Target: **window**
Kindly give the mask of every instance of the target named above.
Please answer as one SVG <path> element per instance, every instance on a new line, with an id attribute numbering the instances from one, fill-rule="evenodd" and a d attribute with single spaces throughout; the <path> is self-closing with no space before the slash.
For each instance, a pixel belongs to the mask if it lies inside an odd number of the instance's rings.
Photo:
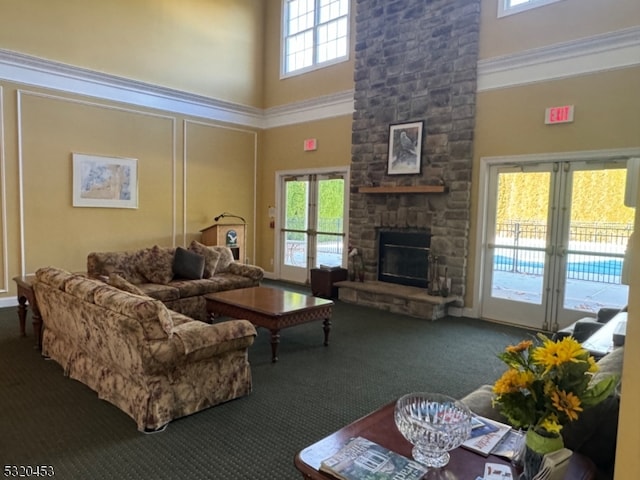
<path id="1" fill-rule="evenodd" d="M 557 2 L 562 0 L 499 0 L 498 5 L 498 17 L 502 17 L 521 12 L 534 8 Z"/>
<path id="2" fill-rule="evenodd" d="M 298 73 L 347 59 L 348 53 L 349 0 L 283 0 L 283 74 L 287 75 L 294 72 Z"/>

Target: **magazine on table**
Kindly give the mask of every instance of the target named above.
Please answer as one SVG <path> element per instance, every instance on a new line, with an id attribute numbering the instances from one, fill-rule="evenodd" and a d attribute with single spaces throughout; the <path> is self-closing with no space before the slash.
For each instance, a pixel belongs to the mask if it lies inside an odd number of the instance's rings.
<path id="1" fill-rule="evenodd" d="M 525 439 L 525 431 L 512 429 L 498 442 L 498 444 L 492 449 L 491 454 L 505 458 L 511 461 L 519 451 Z"/>
<path id="2" fill-rule="evenodd" d="M 483 417 L 477 416 L 477 415 L 472 417 L 472 429 L 469 438 L 473 438 L 493 432 L 498 431 L 498 426 Z"/>
<path id="3" fill-rule="evenodd" d="M 364 478 L 368 480 L 419 480 L 427 473 L 428 468 L 423 465 L 362 437 L 354 437 L 335 454 L 321 462 L 320 470 L 342 480 L 360 480 Z"/>
<path id="4" fill-rule="evenodd" d="M 482 455 L 487 456 L 491 453 L 494 448 L 512 429 L 509 425 L 482 417 L 478 417 L 484 422 L 488 422 L 498 428 L 495 430 L 479 436 L 470 436 L 461 446 Z"/>

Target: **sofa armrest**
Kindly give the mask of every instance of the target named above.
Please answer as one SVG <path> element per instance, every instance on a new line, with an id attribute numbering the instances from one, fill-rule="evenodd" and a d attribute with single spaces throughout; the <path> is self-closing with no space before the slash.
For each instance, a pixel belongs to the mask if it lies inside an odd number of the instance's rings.
<path id="1" fill-rule="evenodd" d="M 245 349 L 253 344 L 256 334 L 255 327 L 246 320 L 229 320 L 229 321 L 212 324 L 196 321 L 187 322 L 174 326 L 173 333 L 182 343 L 185 355 L 192 359 L 200 359 L 207 358 L 233 350 Z"/>
<path id="2" fill-rule="evenodd" d="M 461 399 L 461 402 L 467 406 L 471 411 L 477 415 L 504 423 L 506 423 L 506 419 L 501 414 L 493 405 L 492 401 L 494 397 L 492 387 L 491 385 L 483 385 Z"/>
<path id="3" fill-rule="evenodd" d="M 263 279 L 264 275 L 264 270 L 260 267 L 253 265 L 249 265 L 243 264 L 236 262 L 234 262 L 229 265 L 227 272 L 233 274 L 242 276 L 247 277 L 254 281 L 259 282 Z"/>

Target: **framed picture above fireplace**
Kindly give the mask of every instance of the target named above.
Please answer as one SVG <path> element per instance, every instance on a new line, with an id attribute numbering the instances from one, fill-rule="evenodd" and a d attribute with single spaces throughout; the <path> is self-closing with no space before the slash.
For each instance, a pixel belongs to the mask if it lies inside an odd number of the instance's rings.
<path id="1" fill-rule="evenodd" d="M 421 169 L 421 158 L 423 125 L 423 121 L 390 125 L 389 137 L 388 162 L 388 175 L 407 174 L 419 174 Z"/>

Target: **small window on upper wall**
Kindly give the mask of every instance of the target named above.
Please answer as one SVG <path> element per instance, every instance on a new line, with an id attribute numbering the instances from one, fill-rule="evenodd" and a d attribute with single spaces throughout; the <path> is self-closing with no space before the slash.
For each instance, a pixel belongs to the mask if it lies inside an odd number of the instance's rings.
<path id="1" fill-rule="evenodd" d="M 499 0 L 498 5 L 498 17 L 501 17 L 521 12 L 560 1 L 562 0 Z"/>
<path id="2" fill-rule="evenodd" d="M 286 76 L 301 73 L 348 59 L 349 43 L 349 0 L 283 0 L 283 27 L 282 74 Z"/>

